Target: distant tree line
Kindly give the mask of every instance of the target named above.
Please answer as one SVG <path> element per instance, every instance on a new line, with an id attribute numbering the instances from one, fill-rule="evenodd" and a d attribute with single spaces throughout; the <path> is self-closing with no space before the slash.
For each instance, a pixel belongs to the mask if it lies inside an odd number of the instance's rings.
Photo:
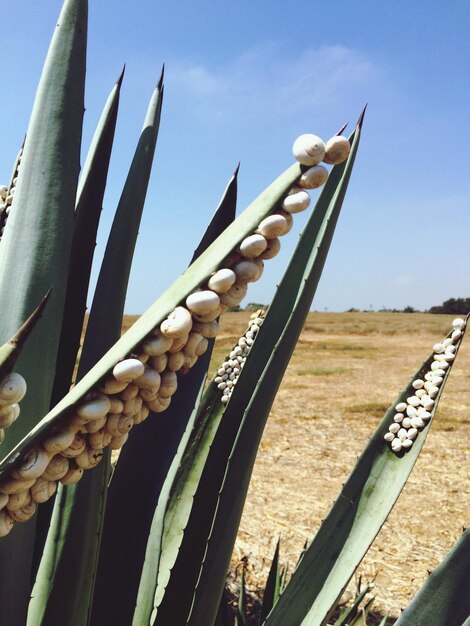
<path id="1" fill-rule="evenodd" d="M 467 314 L 470 310 L 470 298 L 451 298 L 445 301 L 442 305 L 436 306 L 431 307 L 428 312 L 436 314 L 454 314 L 463 315 Z"/>

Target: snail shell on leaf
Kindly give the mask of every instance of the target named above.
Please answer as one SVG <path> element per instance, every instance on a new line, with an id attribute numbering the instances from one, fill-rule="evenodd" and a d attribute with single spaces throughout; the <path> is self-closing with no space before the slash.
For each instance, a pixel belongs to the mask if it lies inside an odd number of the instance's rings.
<path id="1" fill-rule="evenodd" d="M 85 425 L 85 429 L 87 433 L 94 433 L 98 431 L 105 426 L 107 420 L 107 416 L 103 416 L 103 417 L 93 421 L 89 422 Z M 121 405 L 124 404 L 120 401 L 116 399 Z M 113 411 L 111 407 L 110 409 L 110 413 L 115 411 Z M 115 405 L 116 407 L 116 402 Z"/>
<path id="2" fill-rule="evenodd" d="M 170 348 L 172 341 L 171 337 L 167 337 L 158 332 L 158 334 L 153 335 L 147 339 L 142 343 L 142 350 L 150 356 L 152 357 L 162 355 Z"/>
<path id="3" fill-rule="evenodd" d="M 0 428 L 8 428 L 15 420 L 15 411 L 12 405 L 7 405 L 0 408 Z"/>
<path id="4" fill-rule="evenodd" d="M 190 312 L 199 315 L 203 315 L 212 313 L 218 309 L 220 303 L 219 296 L 214 292 L 210 290 L 202 290 L 189 295 L 186 300 L 186 306 Z"/>
<path id="5" fill-rule="evenodd" d="M 222 307 L 220 305 L 217 309 L 210 313 L 202 315 L 197 314 L 193 314 L 193 317 L 195 321 L 206 323 L 214 321 L 219 317 L 222 311 Z"/>
<path id="6" fill-rule="evenodd" d="M 58 480 L 64 476 L 67 472 L 69 468 L 69 460 L 66 458 L 59 455 L 55 455 L 51 460 L 49 464 L 46 468 L 41 477 L 47 480 Z"/>
<path id="7" fill-rule="evenodd" d="M 190 332 L 192 325 L 192 319 L 191 314 L 185 307 L 177 306 L 160 325 L 160 329 L 163 335 L 167 337 L 174 338 L 184 336 Z"/>
<path id="8" fill-rule="evenodd" d="M 204 353 L 207 349 L 208 342 L 206 338 L 199 333 L 192 331 L 189 335 L 188 340 L 183 350 L 184 354 L 187 356 L 199 356 Z"/>
<path id="9" fill-rule="evenodd" d="M 171 346 L 168 351 L 169 354 L 178 352 L 182 350 L 186 344 L 188 340 L 189 334 L 173 339 Z"/>
<path id="10" fill-rule="evenodd" d="M 83 475 L 84 469 L 76 467 L 71 467 L 65 476 L 63 476 L 59 481 L 64 485 L 68 485 L 77 483 Z"/>
<path id="11" fill-rule="evenodd" d="M 7 501 L 6 508 L 10 511 L 17 510 L 21 508 L 27 504 L 31 501 L 31 497 L 28 489 L 18 493 L 3 497 L 7 497 Z"/>
<path id="12" fill-rule="evenodd" d="M 246 295 L 247 291 L 247 284 L 243 282 L 236 282 L 226 293 L 221 295 L 221 300 L 222 304 L 229 306 L 235 306 L 239 304 L 243 300 Z"/>
<path id="13" fill-rule="evenodd" d="M 150 411 L 157 413 L 163 412 L 169 405 L 171 401 L 171 397 L 166 397 L 166 398 L 157 395 L 156 399 L 146 404 Z"/>
<path id="14" fill-rule="evenodd" d="M 267 239 L 272 239 L 277 238 L 285 234 L 289 231 L 289 224 L 286 218 L 282 215 L 276 213 L 268 216 L 261 221 L 257 229 L 257 233 L 261 234 L 263 236 Z"/>
<path id="15" fill-rule="evenodd" d="M 144 371 L 141 376 L 134 381 L 137 386 L 141 389 L 154 390 L 158 391 L 160 384 L 160 374 L 156 371 L 149 367 L 145 367 Z"/>
<path id="16" fill-rule="evenodd" d="M 19 480 L 11 477 L 2 480 L 0 484 L 0 492 L 7 495 L 16 494 L 21 492 L 32 487 L 35 483 L 37 479 L 32 479 L 28 481 Z"/>
<path id="17" fill-rule="evenodd" d="M 323 160 L 325 163 L 335 165 L 343 162 L 349 156 L 350 150 L 350 145 L 349 141 L 345 136 L 337 135 L 328 140 L 325 147 L 326 148 Z"/>
<path id="18" fill-rule="evenodd" d="M 260 272 L 259 265 L 253 260 L 242 260 L 235 265 L 233 269 L 238 281 L 249 283 L 248 282 L 256 282 L 260 277 Z"/>
<path id="19" fill-rule="evenodd" d="M 222 268 L 216 272 L 211 277 L 208 282 L 208 288 L 218 294 L 226 292 L 234 283 L 236 279 L 235 273 L 230 269 L 226 268 Z"/>
<path id="20" fill-rule="evenodd" d="M 168 356 L 167 354 L 164 354 L 156 356 L 150 358 L 149 361 L 149 366 L 153 368 L 156 371 L 161 374 L 165 369 L 168 361 Z"/>
<path id="21" fill-rule="evenodd" d="M 267 246 L 267 240 L 263 235 L 259 234 L 254 234 L 249 236 L 242 241 L 240 245 L 240 251 L 243 257 L 250 258 L 254 258 L 259 256 L 266 250 Z"/>
<path id="22" fill-rule="evenodd" d="M 284 199 L 281 206 L 287 213 L 294 214 L 305 211 L 309 207 L 311 200 L 310 196 L 306 190 L 299 187 L 294 187 Z"/>
<path id="23" fill-rule="evenodd" d="M 0 382 L 0 405 L 11 404 L 19 402 L 24 396 L 27 389 L 26 382 L 20 374 L 13 372 L 11 372 L 4 377 Z"/>
<path id="24" fill-rule="evenodd" d="M 105 394 L 100 394 L 96 397 L 85 401 L 74 408 L 78 416 L 88 420 L 98 419 L 104 416 L 109 412 L 110 406 L 110 400 Z"/>
<path id="25" fill-rule="evenodd" d="M 20 509 L 9 512 L 10 516 L 14 521 L 19 522 L 23 522 L 29 520 L 34 514 L 36 510 L 36 503 L 31 500 L 30 502 Z"/>
<path id="26" fill-rule="evenodd" d="M 259 255 L 258 259 L 263 260 L 268 260 L 273 258 L 279 253 L 281 245 L 279 238 L 269 239 L 267 247 L 263 253 Z"/>
<path id="27" fill-rule="evenodd" d="M 39 478 L 42 475 L 49 463 L 51 458 L 50 454 L 43 449 L 38 447 L 29 450 L 21 461 L 21 464 L 11 471 L 11 476 L 17 479 L 26 481 Z"/>
<path id="28" fill-rule="evenodd" d="M 60 454 L 66 458 L 74 458 L 81 454 L 85 448 L 86 444 L 86 437 L 81 433 L 76 433 L 72 442 L 68 448 L 62 450 Z"/>
<path id="29" fill-rule="evenodd" d="M 145 365 L 139 360 L 134 358 L 130 358 L 119 362 L 113 369 L 113 375 L 118 381 L 128 383 L 132 382 L 144 373 Z"/>
<path id="30" fill-rule="evenodd" d="M 40 477 L 30 489 L 30 493 L 33 500 L 38 503 L 43 503 L 50 499 L 55 492 L 57 487 L 57 483 L 53 481 L 49 481 Z"/>
<path id="31" fill-rule="evenodd" d="M 193 325 L 193 331 L 200 333 L 204 337 L 209 338 L 214 338 L 219 334 L 220 328 L 219 323 L 215 320 L 209 322 L 203 322 L 195 321 Z M 162 370 L 163 372 L 164 366 Z"/>
<path id="32" fill-rule="evenodd" d="M 292 148 L 293 154 L 297 161 L 304 165 L 312 166 L 318 164 L 323 160 L 325 153 L 325 144 L 321 138 L 313 134 L 302 134 L 295 141 Z"/>
<path id="33" fill-rule="evenodd" d="M 179 371 L 184 364 L 185 360 L 185 356 L 183 352 L 179 351 L 180 352 L 173 353 L 169 355 L 167 367 L 170 371 L 174 372 Z"/>
<path id="34" fill-rule="evenodd" d="M 303 173 L 299 180 L 299 185 L 306 189 L 314 189 L 320 187 L 325 183 L 328 178 L 328 170 L 323 166 L 319 165 L 315 165 L 307 170 Z"/>
<path id="35" fill-rule="evenodd" d="M 83 469 L 89 469 L 95 467 L 101 461 L 103 454 L 102 450 L 96 450 L 87 447 L 82 453 L 75 458 L 75 462 L 77 466 Z"/>
<path id="36" fill-rule="evenodd" d="M 124 381 L 120 381 L 116 379 L 113 375 L 109 375 L 103 379 L 99 386 L 99 391 L 106 395 L 112 395 L 117 394 L 124 390 L 128 383 Z"/>
<path id="37" fill-rule="evenodd" d="M 166 371 L 162 374 L 161 387 L 160 385 L 159 395 L 163 398 L 173 396 L 177 389 L 177 376 L 175 372 L 170 371 Z"/>

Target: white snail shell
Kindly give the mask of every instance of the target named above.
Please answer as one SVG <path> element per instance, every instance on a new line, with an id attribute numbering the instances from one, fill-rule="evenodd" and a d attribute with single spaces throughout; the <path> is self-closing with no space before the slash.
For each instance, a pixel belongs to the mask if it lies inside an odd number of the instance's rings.
<path id="1" fill-rule="evenodd" d="M 258 258 L 264 260 L 268 260 L 273 258 L 279 253 L 281 246 L 280 240 L 277 238 L 268 240 L 268 245 L 264 252 L 260 254 Z"/>
<path id="2" fill-rule="evenodd" d="M 257 281 L 260 277 L 260 271 L 258 263 L 255 262 L 255 260 L 242 260 L 235 265 L 233 269 L 237 279 L 239 281 L 248 283 Z"/>
<path id="3" fill-rule="evenodd" d="M 350 152 L 350 145 L 349 141 L 345 136 L 337 135 L 328 140 L 325 147 L 326 149 L 323 159 L 324 163 L 336 165 L 346 160 Z"/>
<path id="4" fill-rule="evenodd" d="M 151 357 L 156 356 L 162 355 L 168 350 L 171 345 L 172 339 L 169 337 L 165 336 L 158 332 L 158 334 L 153 335 L 144 341 L 141 346 L 143 351 Z"/>
<path id="5" fill-rule="evenodd" d="M 267 242 L 265 237 L 259 234 L 254 234 L 249 236 L 242 241 L 240 245 L 240 251 L 242 255 L 247 258 L 254 258 L 262 254 L 266 250 L 267 246 Z"/>
<path id="6" fill-rule="evenodd" d="M 163 335 L 167 337 L 174 338 L 184 336 L 190 332 L 192 325 L 192 320 L 191 313 L 185 308 L 180 306 L 175 308 L 161 324 L 160 329 Z"/>
<path id="7" fill-rule="evenodd" d="M 294 156 L 297 161 L 304 165 L 312 166 L 318 164 L 323 160 L 325 153 L 325 144 L 321 138 L 313 134 L 303 134 L 296 139 L 293 145 L 292 151 Z"/>
<path id="8" fill-rule="evenodd" d="M 282 215 L 276 213 L 269 216 L 263 219 L 260 223 L 257 229 L 257 233 L 261 234 L 263 236 L 267 239 L 273 239 L 281 236 L 285 234 L 289 231 L 289 224 L 286 218 Z"/>
<path id="9" fill-rule="evenodd" d="M 25 395 L 27 388 L 26 382 L 20 374 L 13 372 L 11 372 L 4 377 L 0 382 L 0 405 L 11 404 L 19 402 Z"/>
<path id="10" fill-rule="evenodd" d="M 234 283 L 236 279 L 235 273 L 230 269 L 226 268 L 222 268 L 215 273 L 208 281 L 208 288 L 218 294 L 226 292 Z"/>
<path id="11" fill-rule="evenodd" d="M 219 296 L 214 292 L 210 290 L 202 290 L 189 295 L 186 300 L 186 307 L 193 313 L 199 315 L 204 315 L 212 313 L 218 309 L 220 303 Z"/>
<path id="12" fill-rule="evenodd" d="M 137 378 L 143 374 L 145 367 L 143 363 L 139 360 L 134 358 L 130 358 L 124 360 L 117 363 L 113 369 L 113 375 L 118 381 L 128 383 L 133 382 Z"/>
<path id="13" fill-rule="evenodd" d="M 301 212 L 305 210 L 309 207 L 311 200 L 310 196 L 306 190 L 299 187 L 294 187 L 285 198 L 282 203 L 282 209 L 291 214 L 295 214 Z"/>
<path id="14" fill-rule="evenodd" d="M 313 189 L 317 188 L 321 186 L 325 183 L 328 178 L 328 170 L 323 166 L 319 165 L 315 165 L 303 173 L 299 180 L 298 184 L 302 187 L 306 189 Z"/>

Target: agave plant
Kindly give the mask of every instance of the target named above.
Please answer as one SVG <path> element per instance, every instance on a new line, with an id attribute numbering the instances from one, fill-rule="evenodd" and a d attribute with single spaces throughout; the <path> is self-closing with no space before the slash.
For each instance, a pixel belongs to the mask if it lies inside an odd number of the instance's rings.
<path id="1" fill-rule="evenodd" d="M 310 134 L 294 144 L 295 161 L 235 219 L 238 167 L 186 271 L 140 318 L 126 334 L 120 337 L 129 274 L 158 135 L 164 90 L 163 72 L 153 93 L 109 235 L 81 350 L 80 346 L 94 246 L 109 165 L 123 73 L 107 100 L 79 180 L 87 20 L 87 0 L 65 0 L 42 74 L 25 142 L 3 200 L 0 247 L 0 302 L 8 302 L 8 315 L 0 316 L 0 381 L 15 402 L 0 399 L 1 413 L 7 415 L 0 465 L 1 602 L 3 622 L 13 626 L 134 624 L 206 626 L 219 623 L 226 576 L 256 454 L 269 411 L 311 305 L 334 234 L 359 145 L 363 113 L 349 139 L 337 134 L 326 145 Z M 288 583 L 278 572 L 278 552 L 269 578 L 259 624 L 286 626 L 324 624 L 401 491 L 422 446 L 466 325 L 448 335 L 453 351 L 442 374 L 423 423 L 390 447 L 388 440 L 397 405 L 416 395 L 411 381 L 386 414 L 313 542 L 306 549 Z M 288 232 L 296 212 L 309 208 L 308 189 L 325 184 L 267 311 L 258 313 L 208 385 L 205 378 L 222 311 L 242 301 L 250 282 L 261 277 L 264 263 L 277 254 L 280 237 Z M 13 366 L 28 385 L 19 416 L 13 388 Z M 434 351 L 411 380 L 423 380 L 439 360 Z M 111 451 L 123 448 L 115 469 L 111 464 Z M 237 620 L 243 624 L 243 593 Z M 320 162 L 332 165 L 330 173 Z"/>

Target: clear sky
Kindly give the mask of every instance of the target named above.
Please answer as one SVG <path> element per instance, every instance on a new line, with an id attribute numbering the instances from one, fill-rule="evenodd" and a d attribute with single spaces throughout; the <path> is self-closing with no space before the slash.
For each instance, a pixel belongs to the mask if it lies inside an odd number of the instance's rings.
<path id="1" fill-rule="evenodd" d="M 149 98 L 165 61 L 165 99 L 153 171 L 131 276 L 126 309 L 130 313 L 142 312 L 183 271 L 218 202 L 228 180 L 240 159 L 239 210 L 243 208 L 292 162 L 291 144 L 299 134 L 311 132 L 328 139 L 347 120 L 352 128 L 363 105 L 369 103 L 358 159 L 313 308 L 320 310 L 400 308 L 409 305 L 422 310 L 451 297 L 470 297 L 469 271 L 470 267 L 470 70 L 470 3 L 466 0 L 393 0 L 331 0 L 327 2 L 274 0 L 134 0 L 130 2 L 96 0 L 90 1 L 86 105 L 83 158 L 108 94 L 126 61 L 127 66 L 96 257 L 97 262 L 104 250 L 105 240 L 143 121 Z M 7 183 L 14 158 L 23 139 L 42 66 L 62 0 L 24 0 L 14 3 L 3 0 L 0 63 L 2 79 L 0 181 Z M 249 290 L 247 301 L 269 302 L 306 216 L 296 216 L 294 231 L 282 239 L 283 252 L 267 265 L 263 279 Z"/>

